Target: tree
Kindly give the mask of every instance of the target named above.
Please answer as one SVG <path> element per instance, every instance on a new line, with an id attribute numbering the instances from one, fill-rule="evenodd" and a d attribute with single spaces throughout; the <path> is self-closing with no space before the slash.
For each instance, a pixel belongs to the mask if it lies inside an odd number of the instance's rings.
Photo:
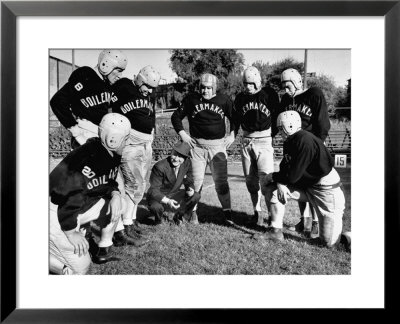
<path id="1" fill-rule="evenodd" d="M 328 107 L 332 106 L 332 107 L 336 106 L 338 98 L 337 95 L 337 88 L 334 82 L 332 77 L 322 74 L 315 77 L 311 77 L 307 78 L 307 84 L 308 88 L 315 87 L 317 87 L 321 89 L 324 94 Z"/>
<path id="2" fill-rule="evenodd" d="M 231 87 L 228 81 L 228 75 L 242 72 L 244 59 L 242 54 L 232 49 L 178 49 L 176 50 L 170 50 L 171 55 L 170 62 L 171 69 L 181 78 L 191 85 L 194 85 L 198 80 L 201 74 L 209 72 L 216 75 L 219 80 L 219 88 L 225 92 Z"/>
<path id="3" fill-rule="evenodd" d="M 336 107 L 346 107 L 350 109 L 339 109 L 335 110 L 335 117 L 339 119 L 344 119 L 342 118 L 351 119 L 351 78 L 350 80 L 349 78 L 348 83 L 345 87 L 339 87 L 337 93 L 337 100 Z"/>

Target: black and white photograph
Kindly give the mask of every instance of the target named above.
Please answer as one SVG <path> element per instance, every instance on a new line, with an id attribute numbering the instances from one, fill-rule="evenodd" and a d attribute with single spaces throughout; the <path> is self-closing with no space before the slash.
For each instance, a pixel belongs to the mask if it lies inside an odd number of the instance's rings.
<path id="1" fill-rule="evenodd" d="M 394 249 L 398 228 L 398 116 L 398 31 L 399 1 L 218 1 L 123 1 L 2 1 L 1 98 L 2 177 L 1 247 L 1 322 L 113 322 L 228 323 L 267 320 L 271 310 L 305 310 L 326 309 L 384 309 L 395 304 L 388 295 L 396 285 Z"/>
<path id="2" fill-rule="evenodd" d="M 214 48 L 144 49 L 109 48 L 103 49 L 49 49 L 49 275 L 352 275 L 351 240 L 351 48 L 257 49 Z"/>

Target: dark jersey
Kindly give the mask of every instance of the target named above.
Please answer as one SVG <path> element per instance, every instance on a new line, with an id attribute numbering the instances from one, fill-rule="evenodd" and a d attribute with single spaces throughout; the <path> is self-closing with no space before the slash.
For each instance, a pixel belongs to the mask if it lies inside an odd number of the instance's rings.
<path id="1" fill-rule="evenodd" d="M 329 133 L 330 125 L 327 106 L 325 98 L 321 90 L 317 87 L 313 87 L 300 94 L 292 97 L 287 94 L 284 94 L 281 100 L 281 107 L 280 112 L 291 110 L 297 111 L 300 115 L 302 122 L 302 129 L 309 131 L 324 141 Z"/>
<path id="2" fill-rule="evenodd" d="M 66 231 L 76 228 L 77 224 L 77 216 L 89 209 L 102 198 L 110 199 L 112 191 L 118 190 L 118 186 L 116 178 L 121 157 L 115 154 L 113 157 L 101 143 L 100 138 L 91 138 L 87 142 L 70 153 L 56 166 L 50 174 L 50 194 L 51 202 L 58 205 L 58 217 L 62 230 Z"/>
<path id="3" fill-rule="evenodd" d="M 150 134 L 155 127 L 155 111 L 154 106 L 149 96 L 144 96 L 139 92 L 139 88 L 133 83 L 133 81 L 127 78 L 122 78 L 113 85 L 112 111 L 123 115 L 127 117 L 131 123 L 132 130 L 133 129 L 143 133 Z"/>
<path id="4" fill-rule="evenodd" d="M 239 94 L 235 99 L 234 106 L 234 119 L 237 131 L 240 125 L 244 131 L 251 133 L 257 131 L 257 132 L 267 130 L 271 128 L 274 115 L 279 107 L 279 98 L 277 93 L 273 89 L 269 88 L 269 90 L 262 90 L 254 94 L 247 94 L 243 92 Z"/>
<path id="5" fill-rule="evenodd" d="M 182 105 L 171 115 L 171 121 L 174 128 L 177 133 L 184 129 L 182 121 L 186 116 L 188 118 L 190 135 L 195 138 L 200 138 L 209 140 L 225 138 L 226 132 L 226 118 L 230 122 L 232 131 L 234 128 L 232 114 L 232 102 L 226 95 L 217 95 L 209 100 L 205 99 L 198 93 L 188 94 L 183 100 Z"/>
<path id="6" fill-rule="evenodd" d="M 72 73 L 67 83 L 54 95 L 50 101 L 50 105 L 55 115 L 64 127 L 69 128 L 77 124 L 75 117 L 89 120 L 98 126 L 103 116 L 108 112 L 111 95 L 107 84 L 91 67 L 80 67 Z"/>
<path id="7" fill-rule="evenodd" d="M 284 142 L 283 151 L 283 158 L 280 164 L 280 171 L 273 174 L 273 180 L 286 185 L 291 184 L 300 187 L 306 187 L 317 183 L 320 179 L 328 174 L 332 169 L 334 162 L 332 157 L 321 139 L 311 133 L 304 130 L 300 130 L 291 136 Z"/>

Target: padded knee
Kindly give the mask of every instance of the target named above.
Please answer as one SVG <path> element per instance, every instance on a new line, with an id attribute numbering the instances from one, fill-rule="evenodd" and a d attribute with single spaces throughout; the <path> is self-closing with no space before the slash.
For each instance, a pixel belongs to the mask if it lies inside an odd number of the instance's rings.
<path id="1" fill-rule="evenodd" d="M 269 202 L 273 204 L 279 203 L 278 197 L 277 194 L 277 190 L 276 185 L 272 184 L 270 185 L 264 186 L 262 192 L 265 197 L 266 202 Z"/>
<path id="2" fill-rule="evenodd" d="M 259 189 L 260 189 L 259 180 L 259 179 L 253 176 L 247 176 L 246 179 L 246 186 L 249 192 L 249 193 L 254 194 L 258 193 Z"/>
<path id="3" fill-rule="evenodd" d="M 332 247 L 333 246 L 339 241 L 340 237 L 336 232 L 340 233 L 335 229 L 335 220 L 329 217 L 322 217 L 322 222 L 320 219 L 319 224 L 319 238 L 322 244 L 328 247 Z"/>
<path id="4" fill-rule="evenodd" d="M 79 264 L 75 265 L 72 269 L 72 274 L 75 275 L 85 275 L 88 271 L 90 267 L 91 263 L 91 259 L 88 253 L 86 256 L 81 256 L 82 260 L 80 260 Z"/>

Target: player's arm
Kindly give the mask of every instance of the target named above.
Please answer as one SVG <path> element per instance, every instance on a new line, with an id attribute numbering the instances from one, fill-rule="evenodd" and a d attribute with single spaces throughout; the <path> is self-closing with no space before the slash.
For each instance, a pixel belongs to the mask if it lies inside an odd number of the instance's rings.
<path id="1" fill-rule="evenodd" d="M 230 130 L 230 131 L 227 137 L 226 138 L 226 143 L 225 143 L 227 148 L 234 142 L 236 134 L 237 134 L 236 129 L 236 127 L 233 114 L 234 114 L 233 109 L 233 103 L 231 99 L 227 97 L 225 115 L 229 122 Z"/>
<path id="2" fill-rule="evenodd" d="M 324 96 L 321 90 L 318 89 L 312 98 L 313 106 L 316 107 L 315 112 L 312 118 L 312 127 L 313 133 L 323 141 L 325 141 L 326 138 L 330 129 L 330 123 L 327 104 Z"/>
<path id="3" fill-rule="evenodd" d="M 87 198 L 84 194 L 84 189 L 85 183 L 82 173 L 70 170 L 64 162 L 62 162 L 50 173 L 50 193 L 51 201 L 58 206 L 57 212 L 60 225 L 63 231 L 69 231 L 74 229 L 78 226 L 77 217 L 81 209 L 85 204 Z"/>
<path id="4" fill-rule="evenodd" d="M 303 142 L 293 143 L 293 144 L 290 150 L 290 162 L 286 163 L 281 163 L 279 172 L 273 173 L 272 178 L 274 182 L 277 182 L 285 185 L 289 184 L 293 184 L 299 181 L 304 174 L 307 168 L 311 162 L 313 157 L 312 149 L 310 145 L 307 145 Z"/>
<path id="5" fill-rule="evenodd" d="M 179 135 L 181 137 L 182 141 L 186 143 L 192 148 L 194 147 L 195 141 L 190 135 L 186 133 L 184 129 L 182 120 L 187 116 L 187 112 L 186 110 L 188 98 L 185 98 L 183 101 L 181 106 L 176 110 L 174 112 L 171 117 L 171 122 L 175 130 Z"/>
<path id="6" fill-rule="evenodd" d="M 238 97 L 236 97 L 232 108 L 232 113 L 233 121 L 235 128 L 235 137 L 236 137 L 239 131 L 241 124 L 241 115 L 239 111 L 240 107 L 240 104 L 238 100 Z"/>
<path id="7" fill-rule="evenodd" d="M 57 91 L 55 95 L 51 98 L 50 102 L 50 106 L 53 112 L 64 127 L 68 129 L 76 125 L 77 123 L 76 119 L 75 119 L 71 110 L 71 104 L 70 99 L 73 95 L 73 91 L 71 83 L 67 82 L 64 86 Z"/>
<path id="8" fill-rule="evenodd" d="M 280 102 L 278 93 L 273 89 L 270 89 L 268 97 L 269 105 L 267 106 L 271 107 L 271 137 L 275 137 L 278 132 L 277 123 L 276 125 L 277 117 L 280 112 Z"/>

